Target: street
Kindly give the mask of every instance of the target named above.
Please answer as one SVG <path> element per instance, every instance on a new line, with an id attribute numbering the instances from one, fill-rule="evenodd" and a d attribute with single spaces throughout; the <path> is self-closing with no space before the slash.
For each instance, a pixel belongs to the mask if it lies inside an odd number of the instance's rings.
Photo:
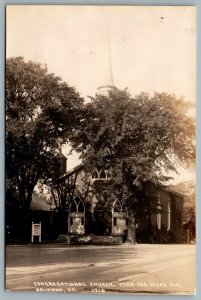
<path id="1" fill-rule="evenodd" d="M 166 294 L 189 295 L 194 294 L 195 288 L 195 245 L 161 245 L 147 244 L 111 246 L 71 246 L 54 244 L 50 245 L 18 245 L 14 246 L 10 245 L 6 247 L 6 290 L 17 291 L 51 292 L 68 293 L 73 293 L 122 294 L 130 294 L 134 293 L 139 294 Z"/>

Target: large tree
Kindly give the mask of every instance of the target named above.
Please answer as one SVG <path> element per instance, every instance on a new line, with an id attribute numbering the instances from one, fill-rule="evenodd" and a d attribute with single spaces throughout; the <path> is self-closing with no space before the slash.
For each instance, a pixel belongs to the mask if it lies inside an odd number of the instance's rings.
<path id="1" fill-rule="evenodd" d="M 109 169 L 111 176 L 110 187 L 107 186 L 107 191 L 112 194 L 121 199 L 128 213 L 128 240 L 134 241 L 134 222 L 136 214 L 152 213 L 157 202 L 155 188 L 159 185 L 166 183 L 169 179 L 168 172 L 177 172 L 177 166 L 180 164 L 187 166 L 193 162 L 195 157 L 194 136 L 194 122 L 188 115 L 189 104 L 182 99 L 178 99 L 173 95 L 162 93 L 155 93 L 153 96 L 143 93 L 135 97 L 131 97 L 127 90 L 119 90 L 114 88 L 106 95 L 98 94 L 92 100 L 90 104 L 86 105 L 86 118 L 82 124 L 82 129 L 80 133 L 74 140 L 74 147 L 81 152 L 86 168 L 93 171 L 93 167 Z"/>
<path id="2" fill-rule="evenodd" d="M 59 154 L 58 150 L 63 142 L 66 142 L 73 133 L 78 130 L 81 117 L 81 112 L 83 104 L 83 100 L 73 87 L 64 82 L 58 77 L 53 74 L 48 73 L 47 67 L 35 62 L 30 61 L 26 62 L 22 57 L 17 57 L 13 58 L 8 58 L 6 64 L 6 166 L 7 176 L 17 188 L 21 208 L 25 214 L 29 211 L 33 191 L 39 179 L 47 179 L 54 176 L 55 171 L 58 171 L 58 164 Z M 57 177 L 60 174 L 56 172 Z"/>
<path id="3" fill-rule="evenodd" d="M 183 181 L 185 182 L 181 182 L 175 185 L 172 185 L 171 188 L 177 192 L 183 193 L 185 195 L 184 202 L 183 220 L 185 224 L 186 223 L 191 222 L 195 224 L 196 222 L 196 212 L 195 193 L 195 182 L 193 181 Z"/>

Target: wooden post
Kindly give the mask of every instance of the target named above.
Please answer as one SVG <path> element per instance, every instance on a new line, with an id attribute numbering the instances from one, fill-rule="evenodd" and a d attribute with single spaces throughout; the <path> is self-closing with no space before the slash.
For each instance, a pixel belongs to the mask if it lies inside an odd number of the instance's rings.
<path id="1" fill-rule="evenodd" d="M 42 235 L 41 230 L 41 222 L 39 222 L 40 226 L 40 232 L 39 239 L 39 243 L 41 243 L 41 233 Z"/>
<path id="2" fill-rule="evenodd" d="M 32 226 L 31 239 L 32 244 L 34 241 L 33 230 L 34 222 L 32 222 Z"/>

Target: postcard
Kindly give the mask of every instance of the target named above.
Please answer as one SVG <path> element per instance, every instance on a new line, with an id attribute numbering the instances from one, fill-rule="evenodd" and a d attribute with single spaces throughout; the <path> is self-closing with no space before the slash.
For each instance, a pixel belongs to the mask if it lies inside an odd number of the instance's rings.
<path id="1" fill-rule="evenodd" d="M 186 295 L 195 295 L 196 237 L 195 179 L 196 77 L 196 6 L 187 6 L 43 5 L 6 5 L 6 77 L 5 84 L 6 104 L 6 184 L 5 219 L 5 290 L 10 292 L 61 293 L 73 294 Z"/>

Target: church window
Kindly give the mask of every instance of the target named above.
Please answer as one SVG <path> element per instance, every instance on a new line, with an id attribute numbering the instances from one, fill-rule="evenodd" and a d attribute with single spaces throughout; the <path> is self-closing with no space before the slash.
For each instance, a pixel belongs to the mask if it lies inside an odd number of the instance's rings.
<path id="1" fill-rule="evenodd" d="M 98 172 L 96 168 L 94 171 L 93 169 L 92 175 L 92 179 L 98 179 Z"/>
<path id="2" fill-rule="evenodd" d="M 71 212 L 77 212 L 77 205 L 75 201 L 73 201 L 71 205 L 71 210 L 70 208 Z"/>
<path id="3" fill-rule="evenodd" d="M 70 211 L 73 212 L 77 212 L 75 213 L 80 212 L 84 212 L 85 208 L 84 210 L 84 204 L 83 202 L 79 197 L 75 197 L 72 203 L 71 204 Z"/>
<path id="4" fill-rule="evenodd" d="M 170 226 L 171 223 L 171 214 L 170 205 L 170 201 L 168 201 L 167 216 L 167 229 L 169 232 L 170 229 L 171 224 Z"/>
<path id="5" fill-rule="evenodd" d="M 78 212 L 84 212 L 84 206 L 83 201 L 79 200 L 78 205 Z"/>
<path id="6" fill-rule="evenodd" d="M 158 204 L 157 208 L 158 210 L 156 218 L 157 225 L 157 229 L 160 230 L 161 230 L 161 209 L 160 198 Z"/>
<path id="7" fill-rule="evenodd" d="M 101 179 L 106 178 L 106 173 L 104 169 L 102 168 L 100 171 L 100 177 Z"/>

